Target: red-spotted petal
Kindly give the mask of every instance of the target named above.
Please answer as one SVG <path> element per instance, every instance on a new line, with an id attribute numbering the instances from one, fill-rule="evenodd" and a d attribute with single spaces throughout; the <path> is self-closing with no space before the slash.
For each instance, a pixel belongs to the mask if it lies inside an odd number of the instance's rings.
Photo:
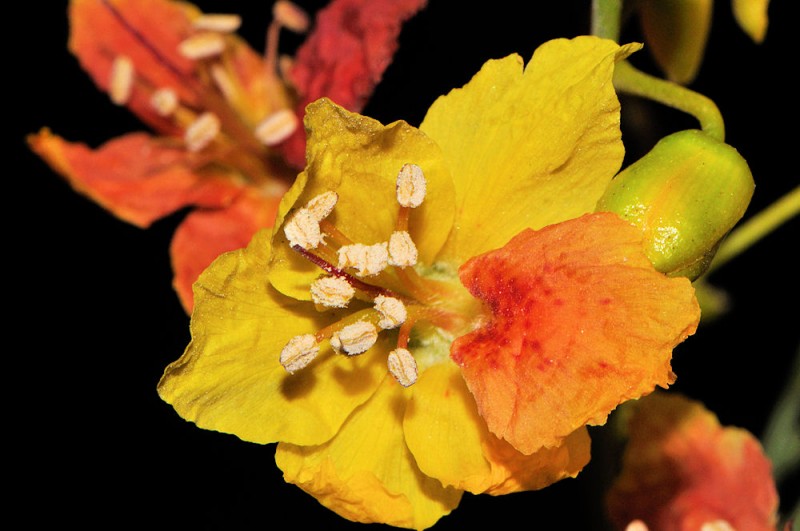
<path id="1" fill-rule="evenodd" d="M 210 170 L 197 171 L 193 168 L 204 162 L 201 155 L 190 154 L 180 146 L 175 147 L 143 133 L 132 133 L 112 140 L 94 150 L 84 144 L 69 142 L 43 128 L 39 133 L 28 137 L 28 142 L 32 149 L 79 192 L 89 197 L 121 219 L 141 227 L 148 227 L 152 222 L 187 206 L 220 207 L 230 204 L 243 187 L 225 174 Z"/>
<path id="2" fill-rule="evenodd" d="M 670 360 L 673 347 L 695 331 L 700 313 L 690 282 L 684 278 L 668 278 L 655 271 L 645 256 L 640 232 L 614 215 L 600 212 L 536 230 L 525 230 L 500 249 L 475 257 L 462 266 L 459 272 L 462 283 L 487 306 L 490 315 L 486 323 L 452 343 L 451 358 L 461 366 L 466 381 L 490 430 L 525 454 L 561 443 L 566 436 L 585 424 L 603 424 L 611 410 L 624 401 L 647 394 L 657 386 L 666 387 L 674 381 Z"/>

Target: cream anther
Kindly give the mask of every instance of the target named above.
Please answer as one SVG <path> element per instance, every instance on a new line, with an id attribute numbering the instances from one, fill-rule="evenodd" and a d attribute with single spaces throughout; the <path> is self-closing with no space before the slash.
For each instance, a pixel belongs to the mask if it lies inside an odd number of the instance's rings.
<path id="1" fill-rule="evenodd" d="M 240 15 L 230 14 L 204 14 L 192 21 L 192 24 L 195 29 L 224 33 L 230 33 L 239 29 L 242 21 Z"/>
<path id="2" fill-rule="evenodd" d="M 388 263 L 393 266 L 404 267 L 412 266 L 416 264 L 418 259 L 418 254 L 417 249 L 409 233 L 405 231 L 395 231 L 390 237 L 388 244 L 388 252 L 389 256 Z"/>
<path id="3" fill-rule="evenodd" d="M 632 521 L 626 526 L 625 531 L 648 531 L 648 526 L 641 520 L 637 519 Z"/>
<path id="4" fill-rule="evenodd" d="M 200 151 L 211 143 L 219 133 L 221 128 L 221 124 L 219 118 L 211 112 L 205 112 L 196 118 L 187 128 L 184 135 L 184 140 L 188 150 L 193 152 Z"/>
<path id="5" fill-rule="evenodd" d="M 304 33 L 309 28 L 309 19 L 307 14 L 297 5 L 287 0 L 278 0 L 273 6 L 273 18 L 283 26 L 297 33 Z"/>
<path id="6" fill-rule="evenodd" d="M 274 146 L 287 139 L 299 127 L 299 121 L 294 112 L 288 109 L 283 109 L 270 114 L 257 125 L 254 132 L 256 137 L 265 145 L 270 146 Z"/>
<path id="7" fill-rule="evenodd" d="M 319 349 L 313 334 L 306 334 L 293 337 L 282 350 L 280 356 L 280 363 L 289 373 L 293 373 L 304 368 L 317 356 Z"/>
<path id="8" fill-rule="evenodd" d="M 397 348 L 389 353 L 387 360 L 388 370 L 398 382 L 405 387 L 409 387 L 417 381 L 418 371 L 416 361 L 408 350 L 403 348 Z"/>
<path id="9" fill-rule="evenodd" d="M 367 351 L 374 345 L 378 337 L 378 331 L 374 325 L 368 322 L 361 321 L 346 326 L 332 335 L 330 342 L 333 348 L 348 355 L 356 355 Z"/>
<path id="10" fill-rule="evenodd" d="M 310 287 L 312 299 L 315 303 L 324 306 L 334 308 L 345 308 L 355 294 L 354 288 L 345 280 L 339 277 L 331 276 L 320 278 L 313 282 Z"/>
<path id="11" fill-rule="evenodd" d="M 225 41 L 223 35 L 213 32 L 204 32 L 193 35 L 179 44 L 178 50 L 180 54 L 189 59 L 195 60 L 213 57 L 220 55 L 224 51 L 225 45 Z"/>
<path id="12" fill-rule="evenodd" d="M 355 268 L 357 276 L 370 276 L 378 274 L 386 268 L 388 264 L 388 254 L 387 245 L 385 242 L 368 246 L 363 244 L 355 244 L 342 246 L 338 251 L 338 268 Z"/>
<path id="13" fill-rule="evenodd" d="M 178 107 L 179 100 L 177 94 L 173 89 L 167 88 L 160 88 L 152 93 L 150 100 L 151 105 L 158 115 L 165 117 L 172 115 Z"/>
<path id="14" fill-rule="evenodd" d="M 113 103 L 117 105 L 125 105 L 129 100 L 132 93 L 134 78 L 134 66 L 132 60 L 126 56 L 119 56 L 114 59 L 111 69 L 109 89 L 109 95 Z"/>
<path id="15" fill-rule="evenodd" d="M 299 246 L 306 250 L 310 249 L 314 249 L 322 243 L 324 236 L 320 229 L 319 222 L 309 209 L 305 208 L 301 208 L 295 212 L 289 221 L 285 224 L 284 233 L 288 240 L 291 246 Z"/>
<path id="16" fill-rule="evenodd" d="M 381 315 L 381 319 L 378 324 L 381 329 L 388 329 L 397 328 L 405 322 L 407 318 L 407 312 L 404 304 L 399 299 L 382 295 L 378 295 L 374 300 L 374 307 Z"/>
<path id="17" fill-rule="evenodd" d="M 332 211 L 338 201 L 338 193 L 331 191 L 329 191 L 316 196 L 307 203 L 306 207 L 316 219 L 320 221 L 326 218 Z"/>
<path id="18" fill-rule="evenodd" d="M 423 202 L 426 192 L 426 181 L 422 169 L 418 166 L 414 164 L 404 164 L 397 176 L 396 187 L 397 200 L 401 206 L 406 207 L 415 208 Z"/>

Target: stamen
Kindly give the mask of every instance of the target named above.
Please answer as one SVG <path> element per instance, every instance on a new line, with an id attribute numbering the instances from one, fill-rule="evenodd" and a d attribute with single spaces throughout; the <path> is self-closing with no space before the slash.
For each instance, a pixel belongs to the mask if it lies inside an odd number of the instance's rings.
<path id="1" fill-rule="evenodd" d="M 388 252 L 389 256 L 388 263 L 393 266 L 402 267 L 407 267 L 415 265 L 418 259 L 418 254 L 417 249 L 409 233 L 405 231 L 394 231 L 391 236 L 388 243 Z"/>
<path id="2" fill-rule="evenodd" d="M 309 18 L 305 11 L 295 4 L 287 0 L 278 0 L 273 6 L 273 18 L 281 24 L 281 26 L 285 27 L 296 33 L 302 33 L 306 32 L 309 26 Z"/>
<path id="3" fill-rule="evenodd" d="M 367 351 L 374 345 L 378 337 L 378 331 L 372 323 L 360 321 L 346 326 L 332 335 L 330 342 L 333 348 L 348 355 L 356 355 Z"/>
<path id="4" fill-rule="evenodd" d="M 224 51 L 225 45 L 225 41 L 223 35 L 213 32 L 203 32 L 194 35 L 188 38 L 179 44 L 178 50 L 180 54 L 189 59 L 195 60 L 219 56 Z"/>
<path id="5" fill-rule="evenodd" d="M 221 64 L 213 64 L 210 69 L 210 75 L 216 86 L 225 99 L 229 101 L 234 101 L 237 93 L 237 89 L 235 84 L 231 77 Z"/>
<path id="6" fill-rule="evenodd" d="M 177 94 L 173 89 L 167 88 L 160 88 L 153 92 L 150 99 L 150 103 L 158 115 L 163 117 L 167 117 L 173 114 L 177 108 L 179 102 Z"/>
<path id="7" fill-rule="evenodd" d="M 648 526 L 641 520 L 637 519 L 632 521 L 626 526 L 625 531 L 648 531 Z"/>
<path id="8" fill-rule="evenodd" d="M 320 230 L 319 222 L 308 208 L 300 208 L 285 225 L 284 229 L 284 233 L 292 247 L 298 246 L 305 250 L 314 249 L 320 245 L 323 241 L 324 236 Z"/>
<path id="9" fill-rule="evenodd" d="M 371 276 L 376 275 L 383 271 L 388 265 L 388 257 L 387 242 L 367 246 L 363 244 L 358 243 L 341 247 L 338 251 L 338 268 L 345 268 L 349 267 L 356 269 L 357 276 Z"/>
<path id="10" fill-rule="evenodd" d="M 417 164 L 404 164 L 397 176 L 396 187 L 397 200 L 401 206 L 406 207 L 415 208 L 423 202 L 426 192 L 426 181 L 422 170 Z"/>
<path id="11" fill-rule="evenodd" d="M 276 145 L 285 140 L 295 132 L 300 122 L 294 112 L 288 109 L 282 109 L 271 114 L 262 120 L 256 127 L 254 132 L 256 136 L 264 145 L 271 146 Z"/>
<path id="12" fill-rule="evenodd" d="M 317 356 L 319 349 L 314 335 L 310 334 L 304 334 L 292 338 L 282 350 L 280 356 L 280 363 L 289 373 L 293 373 L 304 368 Z"/>
<path id="13" fill-rule="evenodd" d="M 311 284 L 310 288 L 313 301 L 317 304 L 332 308 L 345 308 L 348 304 L 355 294 L 355 290 L 345 279 L 334 276 L 326 276 L 318 279 Z"/>
<path id="14" fill-rule="evenodd" d="M 240 15 L 230 14 L 204 14 L 192 21 L 192 24 L 195 29 L 223 33 L 230 33 L 239 29 L 242 21 Z"/>
<path id="15" fill-rule="evenodd" d="M 382 329 L 392 329 L 400 326 L 407 320 L 407 312 L 404 304 L 397 298 L 380 295 L 374 299 L 374 307 L 381 315 L 381 319 L 377 324 Z"/>
<path id="16" fill-rule="evenodd" d="M 185 132 L 184 137 L 188 150 L 193 152 L 200 151 L 211 143 L 219 133 L 221 128 L 221 124 L 219 118 L 211 112 L 204 112 L 193 122 L 188 126 Z"/>
<path id="17" fill-rule="evenodd" d="M 338 194 L 332 191 L 328 191 L 313 198 L 306 204 L 306 208 L 310 211 L 313 216 L 320 221 L 326 218 L 332 211 L 338 201 Z"/>
<path id="18" fill-rule="evenodd" d="M 404 348 L 397 348 L 389 353 L 387 360 L 388 370 L 401 385 L 405 387 L 409 387 L 417 381 L 418 371 L 416 361 L 408 350 Z"/>
<path id="19" fill-rule="evenodd" d="M 295 62 L 294 58 L 286 54 L 282 54 L 278 59 L 277 67 L 281 78 L 289 83 L 291 69 L 293 68 Z"/>
<path id="20" fill-rule="evenodd" d="M 125 105 L 129 100 L 132 93 L 134 77 L 134 66 L 132 60 L 126 56 L 117 56 L 112 63 L 109 91 L 110 98 L 115 105 Z"/>

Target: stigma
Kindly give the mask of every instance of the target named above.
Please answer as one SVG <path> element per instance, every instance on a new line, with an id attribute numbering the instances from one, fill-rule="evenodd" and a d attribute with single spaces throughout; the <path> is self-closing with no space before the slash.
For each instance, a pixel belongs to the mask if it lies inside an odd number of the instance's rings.
<path id="1" fill-rule="evenodd" d="M 418 364 L 409 345 L 412 328 L 417 322 L 428 321 L 437 326 L 448 323 L 449 317 L 439 309 L 430 309 L 431 295 L 421 293 L 427 286 L 439 283 L 419 277 L 414 268 L 418 261 L 418 250 L 408 229 L 409 210 L 419 207 L 424 201 L 426 193 L 426 180 L 422 168 L 414 164 L 404 164 L 398 173 L 395 186 L 397 215 L 395 229 L 387 235 L 386 240 L 368 244 L 353 241 L 327 219 L 334 210 L 339 200 L 337 192 L 329 191 L 316 196 L 292 213 L 284 224 L 283 230 L 290 247 L 323 271 L 309 286 L 311 298 L 317 309 L 323 312 L 348 310 L 352 312 L 314 334 L 306 334 L 292 337 L 281 352 L 280 362 L 290 374 L 308 366 L 327 346 L 335 353 L 350 357 L 368 353 L 377 342 L 381 334 L 396 335 L 396 346 L 386 356 L 387 371 L 401 386 L 408 387 L 417 381 Z"/>

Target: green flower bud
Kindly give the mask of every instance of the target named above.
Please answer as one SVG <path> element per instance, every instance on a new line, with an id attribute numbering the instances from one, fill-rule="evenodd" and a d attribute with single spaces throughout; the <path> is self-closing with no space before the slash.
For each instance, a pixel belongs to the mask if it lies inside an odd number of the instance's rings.
<path id="1" fill-rule="evenodd" d="M 657 270 L 672 276 L 685 276 L 693 280 L 705 272 L 723 238 L 743 216 L 754 191 L 754 182 L 747 162 L 734 148 L 713 138 L 698 130 L 687 130 L 672 134 L 660 140 L 649 153 L 618 174 L 612 181 L 597 205 L 596 211 L 611 211 L 644 230 L 647 255 Z"/>

